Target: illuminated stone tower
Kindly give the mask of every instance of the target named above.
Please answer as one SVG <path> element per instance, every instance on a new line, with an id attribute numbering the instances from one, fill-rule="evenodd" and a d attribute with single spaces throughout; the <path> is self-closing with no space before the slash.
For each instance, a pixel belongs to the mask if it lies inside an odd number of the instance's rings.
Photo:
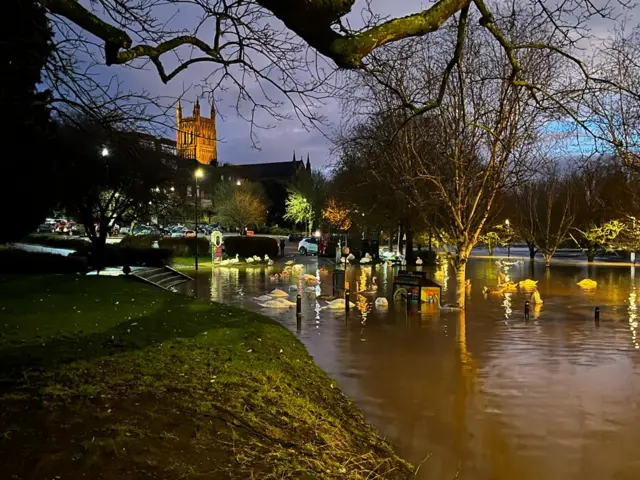
<path id="1" fill-rule="evenodd" d="M 176 110 L 176 117 L 177 131 L 176 135 L 177 153 L 180 157 L 191 159 L 195 159 L 200 163 L 210 165 L 217 165 L 216 127 L 215 122 L 215 108 L 213 103 L 211 107 L 211 117 L 207 118 L 200 115 L 200 109 L 199 100 L 196 100 L 193 110 L 193 115 L 188 117 L 183 117 L 182 112 L 182 107 L 179 100 Z"/>

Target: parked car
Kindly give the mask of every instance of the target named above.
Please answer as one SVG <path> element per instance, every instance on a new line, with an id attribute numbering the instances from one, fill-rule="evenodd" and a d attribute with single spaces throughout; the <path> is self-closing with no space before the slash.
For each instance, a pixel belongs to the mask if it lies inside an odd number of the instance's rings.
<path id="1" fill-rule="evenodd" d="M 60 220 L 56 225 L 55 229 L 55 233 L 69 235 L 79 234 L 78 225 L 74 222 L 66 220 Z"/>
<path id="2" fill-rule="evenodd" d="M 317 254 L 318 252 L 318 242 L 316 238 L 303 238 L 298 245 L 298 252 L 302 255 L 307 255 L 308 253 Z"/>
<path id="3" fill-rule="evenodd" d="M 192 238 L 196 237 L 196 232 L 193 230 L 184 230 L 184 232 L 183 236 L 186 238 Z"/>
<path id="4" fill-rule="evenodd" d="M 38 226 L 36 231 L 39 233 L 55 233 L 56 227 L 56 222 L 53 220 L 48 219 L 44 222 Z"/>
<path id="5" fill-rule="evenodd" d="M 288 236 L 288 241 L 291 242 L 298 242 L 302 240 L 303 240 L 304 237 L 302 235 L 294 233 L 293 233 Z"/>
<path id="6" fill-rule="evenodd" d="M 180 238 L 184 236 L 187 229 L 184 227 L 178 227 L 171 230 L 170 237 L 175 238 Z"/>

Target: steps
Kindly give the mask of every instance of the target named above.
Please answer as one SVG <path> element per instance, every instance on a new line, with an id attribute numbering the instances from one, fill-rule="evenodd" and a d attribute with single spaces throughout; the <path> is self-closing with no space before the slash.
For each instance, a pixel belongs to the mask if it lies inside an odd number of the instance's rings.
<path id="1" fill-rule="evenodd" d="M 131 272 L 131 276 L 135 277 L 140 280 L 170 291 L 174 291 L 174 287 L 182 283 L 192 280 L 192 278 L 168 266 L 162 267 L 150 267 L 136 270 Z"/>

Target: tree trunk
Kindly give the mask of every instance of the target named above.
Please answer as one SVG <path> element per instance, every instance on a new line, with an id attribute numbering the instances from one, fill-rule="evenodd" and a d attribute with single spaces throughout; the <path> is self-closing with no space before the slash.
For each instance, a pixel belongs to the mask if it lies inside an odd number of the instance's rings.
<path id="1" fill-rule="evenodd" d="M 543 252 L 544 262 L 545 262 L 545 266 L 548 267 L 550 266 L 553 253 L 551 253 Z"/>
<path id="2" fill-rule="evenodd" d="M 402 226 L 402 224 L 400 224 L 398 230 L 397 252 L 400 256 L 402 254 L 403 248 L 403 238 L 404 232 Z"/>
<path id="3" fill-rule="evenodd" d="M 388 247 L 389 253 L 392 253 L 393 249 L 393 235 L 394 231 L 391 229 L 389 230 Z"/>
<path id="4" fill-rule="evenodd" d="M 95 236 L 91 237 L 92 245 L 92 266 L 99 272 L 105 268 L 106 264 L 106 242 L 108 227 L 108 222 L 105 224 L 100 221 L 100 229 Z"/>
<path id="5" fill-rule="evenodd" d="M 489 256 L 493 256 L 493 245 L 491 243 L 487 243 L 487 247 Z"/>
<path id="6" fill-rule="evenodd" d="M 409 223 L 407 223 L 406 230 L 406 236 L 407 238 L 405 247 L 406 249 L 405 259 L 408 264 L 413 264 L 415 259 L 414 251 L 413 246 L 413 232 Z"/>
<path id="7" fill-rule="evenodd" d="M 535 259 L 536 251 L 535 245 L 533 243 L 529 242 L 527 242 L 527 244 L 529 251 L 529 256 L 532 261 Z"/>
<path id="8" fill-rule="evenodd" d="M 465 292 L 466 269 L 466 260 L 456 265 L 456 284 L 457 304 L 462 308 L 464 308 L 466 291 Z"/>
<path id="9" fill-rule="evenodd" d="M 590 247 L 585 252 L 587 256 L 588 263 L 593 263 L 595 259 L 596 251 L 595 249 Z"/>

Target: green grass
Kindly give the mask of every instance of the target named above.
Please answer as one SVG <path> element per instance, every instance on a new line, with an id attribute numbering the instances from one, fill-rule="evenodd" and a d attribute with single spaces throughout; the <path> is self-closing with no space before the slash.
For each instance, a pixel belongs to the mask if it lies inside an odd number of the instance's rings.
<path id="1" fill-rule="evenodd" d="M 3 478 L 177 479 L 182 478 L 284 479 L 289 478 L 348 479 L 411 478 L 410 466 L 398 458 L 335 385 L 313 362 L 300 342 L 288 331 L 265 316 L 209 302 L 193 300 L 122 278 L 53 276 L 0 279 L 0 461 Z"/>

